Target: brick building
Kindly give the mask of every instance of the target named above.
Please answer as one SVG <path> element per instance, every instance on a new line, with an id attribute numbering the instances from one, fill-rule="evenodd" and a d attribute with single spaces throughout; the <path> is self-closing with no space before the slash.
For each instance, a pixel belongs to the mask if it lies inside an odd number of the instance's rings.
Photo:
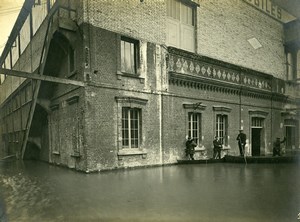
<path id="1" fill-rule="evenodd" d="M 98 0 L 26 0 L 0 59 L 1 68 L 0 89 L 0 149 L 1 156 L 16 155 L 21 158 L 34 158 L 87 172 L 127 167 L 172 164 L 185 157 L 184 150 L 187 135 L 195 138 L 198 144 L 196 158 L 201 158 L 204 149 L 208 156 L 212 156 L 212 141 L 215 135 L 220 137 L 224 147 L 230 155 L 239 155 L 236 139 L 240 127 L 247 135 L 249 146 L 247 155 L 257 156 L 272 154 L 272 144 L 276 137 L 287 138 L 285 145 L 288 154 L 299 149 L 299 82 L 300 72 L 298 67 L 299 59 L 300 35 L 293 30 L 300 27 L 297 15 L 280 6 L 280 1 L 222 0 Z"/>

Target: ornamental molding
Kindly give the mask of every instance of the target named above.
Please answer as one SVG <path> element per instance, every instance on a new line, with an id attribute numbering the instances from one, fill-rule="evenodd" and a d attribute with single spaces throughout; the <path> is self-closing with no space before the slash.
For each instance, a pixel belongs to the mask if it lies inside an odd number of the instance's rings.
<path id="1" fill-rule="evenodd" d="M 296 112 L 292 110 L 286 110 L 281 112 L 281 116 L 288 118 L 291 118 L 292 119 L 296 117 L 297 116 L 297 112 Z"/>
<path id="2" fill-rule="evenodd" d="M 200 60 L 196 60 L 186 57 L 175 55 L 170 54 L 169 59 L 168 68 L 169 72 L 173 72 L 181 74 L 189 75 L 197 77 L 203 77 L 209 79 L 213 81 L 217 81 L 240 85 L 258 89 L 268 91 L 272 91 L 272 81 L 271 76 L 266 77 L 266 75 L 258 73 L 252 71 L 246 72 L 242 70 L 232 69 L 227 66 L 222 66 L 221 64 L 209 63 L 205 61 Z"/>
<path id="3" fill-rule="evenodd" d="M 241 86 L 237 84 L 227 83 L 228 82 L 214 81 L 206 78 L 200 77 L 196 77 L 189 75 L 180 74 L 171 72 L 170 74 L 169 72 L 169 84 L 172 85 L 188 88 L 201 90 L 206 91 L 216 92 L 224 94 L 228 94 L 236 96 L 240 96 L 240 95 L 252 98 L 261 99 L 265 99 L 269 100 L 272 99 L 272 93 L 267 91 L 263 91 L 255 89 L 248 87 L 241 87 Z"/>
<path id="4" fill-rule="evenodd" d="M 149 101 L 148 100 L 136 97 L 115 97 L 115 100 L 119 103 L 128 103 L 132 104 L 131 103 L 143 105 L 147 105 L 145 104 Z"/>
<path id="5" fill-rule="evenodd" d="M 184 103 L 183 106 L 185 109 L 199 110 L 203 110 L 202 111 L 206 109 L 207 105 L 205 105 L 200 102 L 196 103 Z"/>
<path id="6" fill-rule="evenodd" d="M 232 108 L 227 107 L 223 106 L 213 106 L 213 110 L 217 112 L 227 112 L 227 113 L 231 112 Z"/>
<path id="7" fill-rule="evenodd" d="M 270 113 L 260 110 L 249 110 L 249 115 L 259 117 L 266 118 L 266 116 Z"/>
<path id="8" fill-rule="evenodd" d="M 287 83 L 286 85 L 285 80 L 277 78 L 269 74 L 236 65 L 219 60 L 211 58 L 194 53 L 189 52 L 171 47 L 168 47 L 167 62 L 167 69 L 169 73 L 174 73 L 192 76 L 195 77 L 199 77 L 213 81 L 239 85 L 241 87 L 245 87 L 263 91 L 281 94 L 283 95 L 286 91 Z"/>

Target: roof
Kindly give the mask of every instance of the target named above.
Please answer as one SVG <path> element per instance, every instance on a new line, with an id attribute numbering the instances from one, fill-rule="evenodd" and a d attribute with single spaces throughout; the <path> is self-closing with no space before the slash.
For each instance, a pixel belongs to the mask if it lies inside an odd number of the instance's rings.
<path id="1" fill-rule="evenodd" d="M 274 3 L 292 15 L 298 18 L 300 18 L 300 1 L 298 0 L 270 0 Z"/>

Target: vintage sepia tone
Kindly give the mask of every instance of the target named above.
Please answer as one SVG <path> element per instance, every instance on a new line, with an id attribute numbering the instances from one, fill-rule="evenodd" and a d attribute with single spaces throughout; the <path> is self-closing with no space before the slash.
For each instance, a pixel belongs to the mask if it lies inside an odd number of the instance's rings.
<path id="1" fill-rule="evenodd" d="M 24 0 L 21 5 L 17 0 L 14 10 L 21 9 L 0 57 L 0 159 L 34 160 L 84 173 L 88 173 L 146 167 L 161 167 L 185 164 L 192 168 L 194 164 L 221 164 L 225 162 L 247 164 L 260 162 L 276 164 L 297 162 L 300 149 L 299 125 L 300 89 L 300 34 L 300 3 L 295 0 L 103 0 Z"/>

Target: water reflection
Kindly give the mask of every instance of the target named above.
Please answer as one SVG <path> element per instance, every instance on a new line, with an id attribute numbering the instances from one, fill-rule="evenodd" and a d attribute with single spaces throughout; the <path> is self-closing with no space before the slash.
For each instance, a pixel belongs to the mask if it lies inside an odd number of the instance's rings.
<path id="1" fill-rule="evenodd" d="M 296 221 L 300 208 L 300 187 L 299 166 L 295 164 L 231 164 L 225 163 L 194 165 L 184 165 L 128 170 L 123 170 L 90 174 L 85 174 L 39 162 L 0 162 L 0 196 L 5 200 L 7 214 L 9 221 L 214 221 L 240 221 L 276 221 L 284 222 Z"/>

